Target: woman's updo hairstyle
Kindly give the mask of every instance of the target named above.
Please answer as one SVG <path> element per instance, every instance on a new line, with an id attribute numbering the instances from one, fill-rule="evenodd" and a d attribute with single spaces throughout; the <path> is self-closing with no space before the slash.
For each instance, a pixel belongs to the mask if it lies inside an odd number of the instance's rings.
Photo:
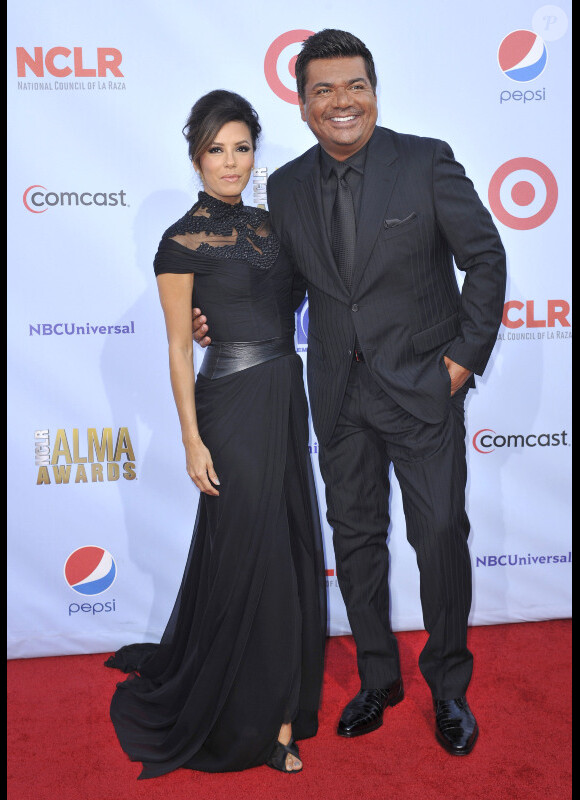
<path id="1" fill-rule="evenodd" d="M 183 133 L 188 143 L 188 150 L 190 159 L 197 167 L 201 155 L 205 152 L 214 140 L 218 132 L 226 123 L 235 121 L 244 123 L 249 127 L 254 151 L 261 129 L 257 113 L 248 101 L 238 94 L 225 90 L 214 90 L 203 96 L 195 103 L 190 112 L 187 122 L 183 129 Z"/>

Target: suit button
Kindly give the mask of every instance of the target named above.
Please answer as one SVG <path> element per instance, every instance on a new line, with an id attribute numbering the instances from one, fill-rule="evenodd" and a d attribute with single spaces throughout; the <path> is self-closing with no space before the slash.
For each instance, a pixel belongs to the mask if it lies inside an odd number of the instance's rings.
<path id="1" fill-rule="evenodd" d="M 351 310 L 354 312 L 357 312 L 359 309 L 358 304 L 354 304 L 351 306 Z"/>

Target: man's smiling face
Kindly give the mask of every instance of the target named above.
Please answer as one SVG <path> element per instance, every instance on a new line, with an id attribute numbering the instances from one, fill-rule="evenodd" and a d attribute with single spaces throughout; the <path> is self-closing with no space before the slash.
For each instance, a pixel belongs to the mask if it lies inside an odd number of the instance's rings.
<path id="1" fill-rule="evenodd" d="M 367 143 L 373 133 L 377 119 L 377 99 L 366 72 L 365 60 L 360 56 L 325 59 L 315 59 L 309 62 L 306 69 L 306 82 L 303 100 L 299 98 L 300 114 L 327 153 L 336 159 L 342 161 L 355 153 Z"/>

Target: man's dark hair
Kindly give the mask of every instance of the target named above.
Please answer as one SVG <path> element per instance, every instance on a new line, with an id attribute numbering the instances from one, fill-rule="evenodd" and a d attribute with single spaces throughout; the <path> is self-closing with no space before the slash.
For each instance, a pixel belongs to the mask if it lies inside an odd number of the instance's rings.
<path id="1" fill-rule="evenodd" d="M 368 78 L 372 88 L 376 94 L 377 78 L 373 58 L 371 53 L 362 41 L 352 34 L 344 31 L 333 29 L 325 29 L 314 34 L 303 42 L 302 49 L 297 58 L 295 65 L 295 69 L 298 93 L 301 100 L 305 99 L 306 74 L 308 65 L 312 60 L 360 56 L 364 59 Z"/>
<path id="2" fill-rule="evenodd" d="M 235 121 L 244 123 L 249 127 L 254 151 L 261 129 L 257 113 L 248 101 L 238 94 L 224 90 L 214 90 L 203 96 L 195 103 L 190 112 L 187 122 L 183 129 L 183 133 L 187 141 L 190 160 L 197 164 L 200 157 L 211 144 L 219 131 L 226 123 Z"/>

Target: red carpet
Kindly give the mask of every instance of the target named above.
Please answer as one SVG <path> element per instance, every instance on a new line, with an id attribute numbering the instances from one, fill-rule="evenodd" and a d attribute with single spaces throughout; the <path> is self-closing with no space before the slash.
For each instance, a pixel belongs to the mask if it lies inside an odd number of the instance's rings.
<path id="1" fill-rule="evenodd" d="M 448 755 L 435 741 L 430 695 L 416 664 L 425 639 L 424 632 L 398 633 L 406 695 L 404 702 L 386 712 L 383 728 L 353 741 L 338 738 L 334 731 L 342 706 L 359 690 L 352 637 L 329 638 L 319 735 L 300 744 L 305 767 L 301 773 L 287 776 L 264 767 L 240 773 L 211 775 L 183 770 L 149 781 L 136 781 L 141 765 L 130 762 L 119 747 L 107 714 L 110 698 L 120 674 L 103 666 L 104 654 L 8 661 L 8 800 L 159 800 L 304 800 L 311 797 L 327 800 L 541 800 L 567 800 L 571 794 L 571 620 L 470 628 L 469 645 L 475 656 L 475 670 L 468 697 L 480 727 L 479 740 L 471 756 L 460 758 Z"/>

